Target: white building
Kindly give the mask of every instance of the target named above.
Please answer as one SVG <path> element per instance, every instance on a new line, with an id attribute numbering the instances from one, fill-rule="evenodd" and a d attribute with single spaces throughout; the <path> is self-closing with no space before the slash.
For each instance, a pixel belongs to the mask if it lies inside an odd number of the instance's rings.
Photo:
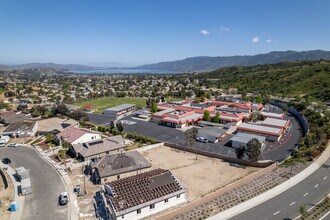
<path id="1" fill-rule="evenodd" d="M 30 137 L 34 135 L 35 135 L 36 132 L 38 127 L 38 122 L 34 121 L 20 121 L 18 122 L 12 123 L 8 125 L 2 133 L 2 135 L 14 137 Z"/>
<path id="2" fill-rule="evenodd" d="M 232 143 L 232 147 L 236 149 L 240 147 L 241 146 L 247 147 L 247 144 L 251 139 L 256 138 L 261 144 L 261 151 L 264 147 L 264 143 L 265 144 L 266 137 L 257 135 L 240 132 L 239 132 L 236 134 L 230 139 Z"/>
<path id="3" fill-rule="evenodd" d="M 122 104 L 120 105 L 106 109 L 105 109 L 103 113 L 108 115 L 119 116 L 131 111 L 134 111 L 136 109 L 136 105 L 134 104 Z"/>
<path id="4" fill-rule="evenodd" d="M 279 141 L 284 131 L 282 128 L 271 127 L 262 125 L 247 123 L 241 123 L 243 124 L 239 125 L 238 130 L 261 135 L 266 136 L 267 140 L 274 141 Z"/>
<path id="5" fill-rule="evenodd" d="M 105 191 L 102 195 L 109 219 L 119 219 L 132 220 L 141 219 L 169 208 L 186 202 L 185 194 L 185 190 L 175 177 L 171 174 L 170 170 L 156 169 L 150 171 L 104 184 Z"/>
<path id="6" fill-rule="evenodd" d="M 0 136 L 0 147 L 3 147 L 9 142 L 10 138 L 9 136 Z"/>
<path id="7" fill-rule="evenodd" d="M 91 131 L 91 130 L 73 127 L 68 127 L 68 128 L 64 130 L 56 135 L 57 138 L 60 142 L 65 141 L 66 141 L 73 145 L 74 144 L 78 144 L 85 143 L 90 141 L 97 140 L 101 139 L 101 134 L 97 132 Z"/>

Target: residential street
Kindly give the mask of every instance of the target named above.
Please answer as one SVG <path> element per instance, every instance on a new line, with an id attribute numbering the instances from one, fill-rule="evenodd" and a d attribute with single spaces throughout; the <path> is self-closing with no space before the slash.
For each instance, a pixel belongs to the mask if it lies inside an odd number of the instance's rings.
<path id="1" fill-rule="evenodd" d="M 308 177 L 293 187 L 277 196 L 249 210 L 238 215 L 230 219 L 235 220 L 249 220 L 258 219 L 262 220 L 265 219 L 269 220 L 274 219 L 274 220 L 283 219 L 293 219 L 300 215 L 299 210 L 301 206 L 305 205 L 307 210 L 309 209 L 317 203 L 329 193 L 330 193 L 330 159 L 328 159 L 320 168 Z"/>
<path id="2" fill-rule="evenodd" d="M 30 175 L 32 187 L 32 195 L 25 196 L 25 200 L 23 210 L 21 218 L 23 220 L 42 220 L 46 219 L 53 220 L 66 220 L 68 217 L 68 210 L 67 206 L 58 206 L 58 199 L 61 192 L 65 191 L 65 188 L 60 176 L 53 168 L 42 159 L 39 156 L 33 149 L 26 147 L 22 147 L 12 148 L 7 147 L 3 148 L 0 148 L 0 158 L 8 157 L 12 160 L 11 166 L 15 168 L 23 166 L 27 169 L 30 169 Z"/>

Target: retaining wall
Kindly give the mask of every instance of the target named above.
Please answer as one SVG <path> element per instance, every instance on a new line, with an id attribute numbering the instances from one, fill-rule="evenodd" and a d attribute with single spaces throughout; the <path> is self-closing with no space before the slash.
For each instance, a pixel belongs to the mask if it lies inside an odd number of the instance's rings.
<path id="1" fill-rule="evenodd" d="M 6 175 L 3 169 L 0 168 L 0 175 L 2 179 L 4 184 L 4 188 L 7 189 L 9 185 L 8 182 L 7 177 L 6 179 Z"/>
<path id="2" fill-rule="evenodd" d="M 307 120 L 299 111 L 292 107 L 287 105 L 287 104 L 280 102 L 272 101 L 268 102 L 272 105 L 276 106 L 280 108 L 284 108 L 284 107 L 288 109 L 288 112 L 292 114 L 296 119 L 300 125 L 301 127 L 303 136 L 304 136 L 308 133 L 309 129 L 309 125 Z"/>

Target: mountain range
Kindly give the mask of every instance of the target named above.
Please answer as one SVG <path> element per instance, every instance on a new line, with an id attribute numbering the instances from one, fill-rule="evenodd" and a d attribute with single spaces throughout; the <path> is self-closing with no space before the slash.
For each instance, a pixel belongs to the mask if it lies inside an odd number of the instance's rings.
<path id="1" fill-rule="evenodd" d="M 186 59 L 168 62 L 161 62 L 153 64 L 149 64 L 136 67 L 134 68 L 143 69 L 147 69 L 177 71 L 181 72 L 204 71 L 209 71 L 217 69 L 224 67 L 235 66 L 251 66 L 261 64 L 271 64 L 288 61 L 321 60 L 319 59 L 330 60 L 330 51 L 316 50 L 312 50 L 310 51 L 303 51 L 299 52 L 295 51 L 276 51 L 265 54 L 252 55 L 238 56 L 219 56 L 215 57 L 203 56 L 187 58 Z"/>
<path id="2" fill-rule="evenodd" d="M 164 70 L 182 72 L 202 72 L 214 70 L 224 67 L 237 66 L 250 66 L 264 64 L 271 64 L 288 61 L 320 60 L 330 60 L 330 51 L 316 50 L 309 51 L 303 51 L 299 52 L 295 51 L 275 51 L 265 54 L 238 56 L 219 56 L 215 57 L 205 56 L 192 57 L 181 60 L 148 64 L 129 68 L 132 69 Z M 101 68 L 100 65 L 106 63 L 97 63 L 98 65 L 89 66 L 74 64 L 58 64 L 50 62 L 51 63 L 31 63 L 19 65 L 0 65 L 0 70 L 26 69 L 37 68 L 51 68 L 57 70 L 72 70 L 77 69 L 81 70 L 96 69 L 112 69 L 121 68 L 124 66 L 121 66 L 110 68 L 106 66 L 116 64 L 113 62 L 109 62 Z"/>

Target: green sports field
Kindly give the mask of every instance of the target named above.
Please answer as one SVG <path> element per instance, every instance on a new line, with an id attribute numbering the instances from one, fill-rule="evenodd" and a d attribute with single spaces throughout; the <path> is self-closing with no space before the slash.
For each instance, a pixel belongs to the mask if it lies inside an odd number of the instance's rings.
<path id="1" fill-rule="evenodd" d="M 96 108 L 96 113 L 102 113 L 104 109 L 116 106 L 122 104 L 135 104 L 140 108 L 146 105 L 146 99 L 148 98 L 139 98 L 129 97 L 121 98 L 113 97 L 109 97 L 107 98 L 103 98 L 92 100 L 85 101 L 76 103 L 74 105 L 81 107 L 83 106 L 90 105 L 95 106 Z M 172 101 L 177 101 L 180 99 L 174 99 L 170 98 L 165 100 Z"/>

